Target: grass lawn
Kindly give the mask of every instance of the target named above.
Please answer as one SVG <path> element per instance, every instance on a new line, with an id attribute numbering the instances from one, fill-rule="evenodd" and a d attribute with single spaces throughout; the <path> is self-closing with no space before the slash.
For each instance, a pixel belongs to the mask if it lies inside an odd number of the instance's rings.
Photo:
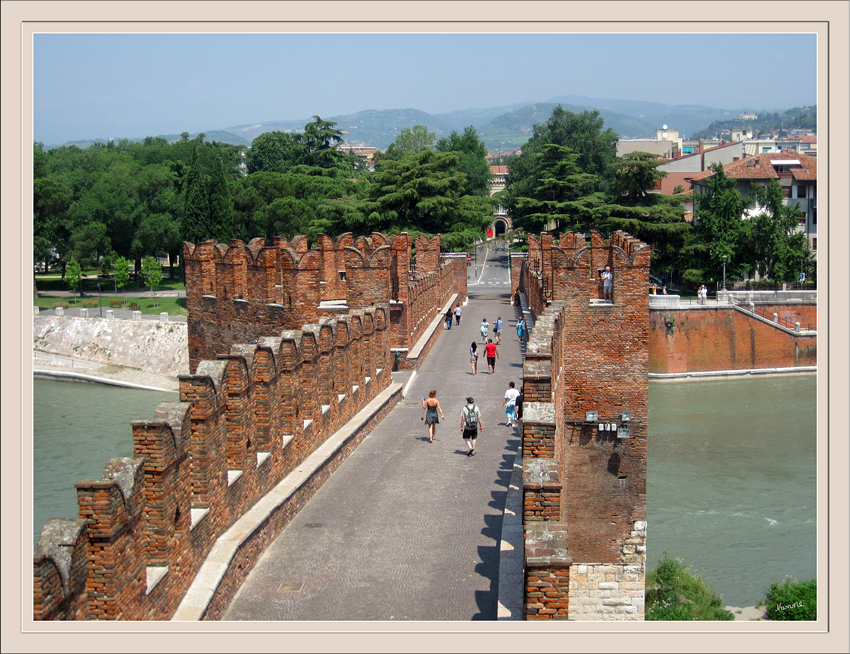
<path id="1" fill-rule="evenodd" d="M 53 271 L 49 273 L 35 273 L 36 285 L 39 291 L 47 293 L 54 291 L 70 291 L 71 289 L 67 282 L 63 281 L 59 272 Z M 115 286 L 112 277 L 105 279 L 99 278 L 97 270 L 86 270 L 81 283 L 81 290 L 90 295 L 97 294 L 97 283 L 100 281 L 103 293 L 115 292 Z M 174 279 L 167 277 L 168 270 L 166 266 L 163 270 L 164 277 L 161 284 L 157 288 L 157 292 L 178 290 L 185 291 L 185 285 L 176 275 Z M 130 279 L 122 290 L 131 295 L 137 290 L 148 291 L 149 289 L 139 282 Z"/>
<path id="2" fill-rule="evenodd" d="M 129 309 L 132 302 L 138 304 L 142 313 L 148 315 L 158 315 L 164 311 L 171 316 L 187 316 L 186 303 L 186 298 L 164 297 L 156 297 L 156 307 L 152 298 L 141 298 L 137 296 L 128 295 L 120 298 L 102 297 L 102 306 L 104 310 L 110 309 L 110 300 L 119 299 L 125 300 L 124 308 Z M 78 297 L 75 304 L 73 298 L 41 297 L 33 300 L 33 305 L 43 309 L 53 309 L 53 303 L 60 301 L 67 301 L 70 308 L 82 308 L 82 299 Z M 98 312 L 98 307 L 89 307 L 91 316 L 94 312 Z M 89 300 L 97 300 L 97 294 L 95 289 L 94 297 L 85 298 Z"/>

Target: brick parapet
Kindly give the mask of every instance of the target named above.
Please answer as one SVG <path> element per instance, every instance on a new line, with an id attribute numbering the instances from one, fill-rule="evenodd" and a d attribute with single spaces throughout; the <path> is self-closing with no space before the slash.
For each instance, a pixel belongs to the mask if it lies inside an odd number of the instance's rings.
<path id="1" fill-rule="evenodd" d="M 623 232 L 615 232 L 608 243 L 593 231 L 588 238 L 581 234 L 562 234 L 557 245 L 545 234 L 539 239 L 530 236 L 528 262 L 518 265 L 529 303 L 536 315 L 534 330 L 527 346 L 523 375 L 524 393 L 523 457 L 552 457 L 558 464 L 557 477 L 565 483 L 560 495 L 560 517 L 553 517 L 551 488 L 535 487 L 530 476 L 524 480 L 524 520 L 526 525 L 569 520 L 569 555 L 576 561 L 597 561 L 601 564 L 644 565 L 645 546 L 635 543 L 634 524 L 645 524 L 647 406 L 649 321 L 648 297 L 649 247 Z M 607 264 L 614 274 L 613 303 L 602 302 L 599 273 Z M 554 408 L 552 424 L 541 425 L 535 417 L 536 402 L 550 402 Z M 598 431 L 599 422 L 616 424 L 614 431 Z M 586 421 L 588 411 L 598 412 L 597 422 Z M 544 278 L 551 298 L 543 296 Z M 533 408 L 529 421 L 526 405 Z M 642 620 L 642 608 L 635 610 Z M 617 426 L 629 429 L 620 433 Z"/>
<path id="2" fill-rule="evenodd" d="M 446 269 L 440 260 L 440 237 L 416 239 L 416 274 L 410 272 L 413 242 L 406 233 L 386 237 L 375 232 L 369 237 L 353 238 L 351 234 L 343 234 L 335 241 L 320 233 L 315 247 L 310 249 L 304 236 L 295 237 L 292 241 L 277 236 L 270 245 L 263 239 L 254 239 L 247 244 L 235 239 L 226 245 L 210 241 L 198 244 L 184 243 L 191 372 L 200 361 L 228 352 L 231 344 L 251 342 L 265 336 L 277 336 L 281 330 L 295 330 L 347 311 L 363 310 L 380 303 L 393 303 L 392 347 L 410 347 L 427 324 L 421 324 L 425 315 L 433 312 L 440 301 L 462 286 L 465 299 L 465 277 Z M 422 282 L 432 275 L 435 279 Z"/>
<path id="3" fill-rule="evenodd" d="M 566 523 L 556 522 L 533 522 L 526 525 L 524 531 L 525 553 L 525 619 L 530 620 L 567 620 L 570 616 L 570 572 L 572 560 L 568 553 L 568 532 Z"/>
<path id="4" fill-rule="evenodd" d="M 103 479 L 77 483 L 85 546 L 66 564 L 55 555 L 61 538 L 47 531 L 40 540 L 34 560 L 35 619 L 165 619 L 171 615 L 214 542 L 243 512 L 292 470 L 353 415 L 391 383 L 387 306 L 383 305 L 323 320 L 318 324 L 281 332 L 280 337 L 263 337 L 254 344 L 235 344 L 229 353 L 199 363 L 196 374 L 180 377 L 181 402 L 161 404 L 152 421 L 133 422 L 134 458 L 114 460 L 108 464 Z M 59 570 L 76 570 L 63 591 Z M 161 576 L 150 588 L 150 579 Z"/>
<path id="5" fill-rule="evenodd" d="M 376 233 L 369 238 L 344 235 L 335 241 L 320 235 L 316 248 L 310 249 L 305 237 L 276 238 L 268 248 L 262 238 L 243 242 L 185 244 L 190 374 L 180 377 L 180 402 L 161 404 L 151 421 L 133 422 L 134 458 L 110 460 L 101 479 L 76 484 L 80 509 L 78 521 L 54 520 L 45 527 L 34 555 L 34 619 L 165 619 L 172 614 L 216 539 L 259 499 L 391 383 L 392 347 L 425 331 L 439 302 L 456 293 L 459 301 L 466 299 L 466 263 L 455 257 L 440 258 L 439 237 L 417 239 L 417 274 L 411 275 L 411 241 L 405 233 L 388 238 Z M 310 480 L 303 493 L 283 514 L 291 516 L 368 432 L 362 431 Z M 274 529 L 251 541 L 243 562 L 253 562 Z M 400 331 L 398 318 L 412 307 L 417 329 L 409 330 L 408 314 Z M 390 409 L 397 397 L 374 416 L 372 426 Z M 229 578 L 237 579 L 249 570 L 241 568 Z"/>

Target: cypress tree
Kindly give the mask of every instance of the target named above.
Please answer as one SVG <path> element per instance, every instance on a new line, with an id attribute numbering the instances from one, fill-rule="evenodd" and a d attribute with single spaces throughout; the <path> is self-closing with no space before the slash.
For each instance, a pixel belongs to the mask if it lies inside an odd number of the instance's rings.
<path id="1" fill-rule="evenodd" d="M 234 237 L 234 227 L 232 211 L 232 204 L 229 184 L 224 172 L 224 167 L 220 157 L 216 157 L 216 161 L 213 165 L 213 171 L 209 179 L 208 192 L 209 214 L 208 228 L 211 236 L 222 243 L 228 243 L 230 239 Z"/>
<path id="2" fill-rule="evenodd" d="M 208 239 L 210 234 L 209 223 L 210 210 L 206 183 L 198 161 L 196 149 L 193 147 L 192 159 L 187 178 L 185 188 L 183 220 L 181 226 L 181 239 L 196 244 Z"/>

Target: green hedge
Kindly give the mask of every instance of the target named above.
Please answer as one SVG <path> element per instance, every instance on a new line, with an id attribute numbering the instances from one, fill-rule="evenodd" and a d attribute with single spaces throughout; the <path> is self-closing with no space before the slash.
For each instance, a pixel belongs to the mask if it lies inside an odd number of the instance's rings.
<path id="1" fill-rule="evenodd" d="M 707 586 L 700 576 L 683 566 L 682 562 L 671 557 L 665 551 L 664 558 L 653 571 L 648 572 L 646 579 L 645 619 L 656 621 L 698 621 L 734 620 L 734 615 L 725 609 L 721 598 Z"/>
<path id="2" fill-rule="evenodd" d="M 769 586 L 764 602 L 768 616 L 771 620 L 780 621 L 813 621 L 817 619 L 817 584 L 815 579 L 803 582 L 793 582 L 787 578 L 783 584 L 774 583 Z"/>

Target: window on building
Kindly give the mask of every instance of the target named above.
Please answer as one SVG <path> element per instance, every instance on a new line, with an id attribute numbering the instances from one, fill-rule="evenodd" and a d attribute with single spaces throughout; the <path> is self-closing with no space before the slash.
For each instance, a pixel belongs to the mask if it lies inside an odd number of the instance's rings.
<path id="1" fill-rule="evenodd" d="M 816 238 L 812 238 L 812 249 L 813 251 L 817 251 L 817 238 L 815 237 Z"/>
<path id="2" fill-rule="evenodd" d="M 789 186 L 787 187 L 782 187 L 782 192 L 783 198 L 787 199 L 791 198 L 791 187 Z"/>
<path id="3" fill-rule="evenodd" d="M 804 185 L 798 185 L 797 188 L 797 198 L 800 199 L 805 199 L 806 197 L 806 186 Z"/>
<path id="4" fill-rule="evenodd" d="M 815 225 L 817 224 L 817 211 L 815 208 L 812 212 L 812 224 Z"/>

